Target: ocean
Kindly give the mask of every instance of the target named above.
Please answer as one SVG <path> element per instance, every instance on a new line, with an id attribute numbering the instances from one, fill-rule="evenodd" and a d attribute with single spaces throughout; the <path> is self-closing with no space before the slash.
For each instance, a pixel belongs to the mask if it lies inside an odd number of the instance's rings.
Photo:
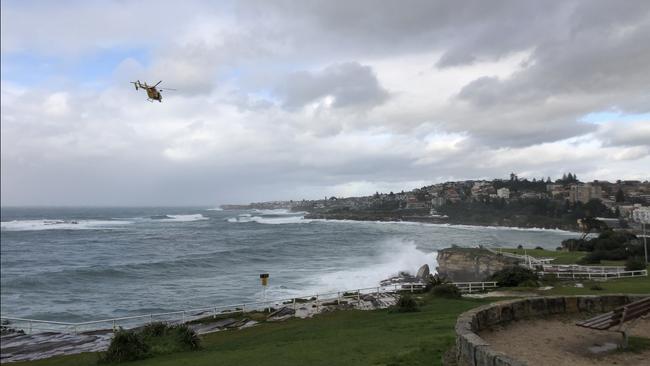
<path id="1" fill-rule="evenodd" d="M 426 262 L 433 270 L 436 265 L 436 250 L 451 246 L 515 246 L 555 248 L 565 239 L 575 237 L 580 234 L 558 230 L 528 229 L 411 223 L 329 221 L 305 219 L 303 213 L 292 213 L 282 210 L 223 211 L 217 208 L 6 208 L 1 209 L 0 251 L 1 257 L 1 307 L 3 316 L 74 322 L 256 301 L 262 298 L 259 273 L 270 273 L 269 284 L 266 294 L 268 299 L 310 295 L 315 293 L 377 286 L 379 281 L 402 271 L 414 272 Z"/>

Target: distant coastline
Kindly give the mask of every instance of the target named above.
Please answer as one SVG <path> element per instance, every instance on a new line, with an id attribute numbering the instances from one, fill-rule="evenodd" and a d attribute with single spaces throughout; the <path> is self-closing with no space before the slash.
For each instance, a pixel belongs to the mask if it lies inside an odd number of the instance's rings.
<path id="1" fill-rule="evenodd" d="M 560 222 L 544 222 L 527 217 L 516 221 L 485 216 L 478 219 L 474 217 L 449 217 L 445 215 L 437 214 L 432 215 L 426 210 L 368 211 L 358 211 L 326 212 L 318 210 L 307 210 L 279 205 L 271 207 L 267 205 L 261 206 L 254 204 L 247 205 L 226 205 L 220 206 L 226 210 L 284 209 L 294 212 L 306 212 L 303 218 L 311 220 L 348 221 L 385 222 L 406 222 L 445 225 L 459 226 L 494 227 L 518 229 L 533 229 L 556 230 L 575 232 L 579 231 L 576 225 L 570 225 Z"/>
<path id="2" fill-rule="evenodd" d="M 440 215 L 435 216 L 419 215 L 407 215 L 391 212 L 387 212 L 369 213 L 365 212 L 363 213 L 309 213 L 305 215 L 305 219 L 338 220 L 346 221 L 397 222 L 405 222 L 424 223 L 457 226 L 496 227 L 511 228 L 557 230 L 577 232 L 577 227 L 569 225 L 544 225 L 533 222 L 527 222 L 522 225 L 516 225 L 499 221 L 478 221 L 453 219 Z"/>

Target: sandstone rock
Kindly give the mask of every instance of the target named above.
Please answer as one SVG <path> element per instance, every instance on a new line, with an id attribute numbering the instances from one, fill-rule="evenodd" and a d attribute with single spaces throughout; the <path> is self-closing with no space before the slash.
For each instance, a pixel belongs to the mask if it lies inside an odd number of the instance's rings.
<path id="1" fill-rule="evenodd" d="M 454 247 L 444 249 L 439 251 L 437 258 L 438 263 L 437 272 L 440 276 L 455 282 L 483 281 L 494 273 L 506 267 L 515 265 L 517 260 L 507 257 L 495 254 L 485 249 L 477 248 L 464 248 Z"/>
<path id="2" fill-rule="evenodd" d="M 425 265 L 421 266 L 417 272 L 416 277 L 416 279 L 421 280 L 426 280 L 428 277 L 430 273 L 430 270 L 428 264 L 423 264 Z"/>

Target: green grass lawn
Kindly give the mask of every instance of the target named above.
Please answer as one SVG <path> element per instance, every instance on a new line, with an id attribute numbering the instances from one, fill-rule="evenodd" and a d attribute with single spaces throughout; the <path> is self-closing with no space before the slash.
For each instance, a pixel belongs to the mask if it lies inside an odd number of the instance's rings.
<path id="1" fill-rule="evenodd" d="M 556 258 L 551 264 L 576 264 L 578 260 L 587 254 L 587 252 L 579 252 L 557 251 L 550 250 L 530 249 L 503 248 L 499 248 L 499 251 L 502 251 L 522 255 L 527 254 L 534 257 Z"/>
<path id="2" fill-rule="evenodd" d="M 446 299 L 427 297 L 427 303 L 421 307 L 421 311 L 412 313 L 392 313 L 387 310 L 368 311 L 348 310 L 323 314 L 311 319 L 293 319 L 277 323 L 267 323 L 248 329 L 214 333 L 202 337 L 203 347 L 202 351 L 177 353 L 147 359 L 126 364 L 133 365 L 289 365 L 297 364 L 314 365 L 440 365 L 442 355 L 454 342 L 454 326 L 457 316 L 464 311 L 490 301 L 474 299 Z M 14 365 L 95 365 L 99 354 L 83 354 L 53 358 L 34 362 L 18 363 Z"/>

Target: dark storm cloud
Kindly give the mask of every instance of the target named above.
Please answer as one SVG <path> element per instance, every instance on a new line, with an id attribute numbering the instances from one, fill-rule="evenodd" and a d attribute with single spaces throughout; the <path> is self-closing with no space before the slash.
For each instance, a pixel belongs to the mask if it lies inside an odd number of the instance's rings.
<path id="1" fill-rule="evenodd" d="M 279 93 L 283 96 L 285 107 L 292 109 L 301 107 L 318 99 L 329 96 L 333 98 L 332 106 L 337 108 L 352 107 L 370 107 L 383 103 L 388 97 L 388 92 L 381 87 L 371 67 L 362 65 L 357 62 L 349 62 L 329 66 L 322 70 L 317 72 L 302 71 L 291 74 L 284 80 L 278 88 Z"/>

